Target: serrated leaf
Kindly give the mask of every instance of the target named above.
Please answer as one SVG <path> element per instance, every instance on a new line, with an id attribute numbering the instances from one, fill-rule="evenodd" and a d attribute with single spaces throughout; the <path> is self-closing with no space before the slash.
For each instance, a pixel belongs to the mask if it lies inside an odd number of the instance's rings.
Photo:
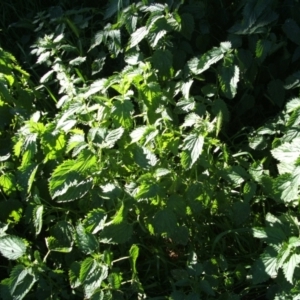
<path id="1" fill-rule="evenodd" d="M 99 208 L 98 208 L 89 212 L 83 222 L 84 227 L 86 231 L 90 232 L 93 234 L 95 234 L 104 228 L 104 225 L 107 218 L 107 215 L 105 211 Z"/>
<path id="2" fill-rule="evenodd" d="M 35 228 L 35 232 L 37 236 L 41 231 L 43 222 L 43 216 L 44 206 L 42 205 L 36 205 L 33 211 L 33 223 Z"/>
<path id="3" fill-rule="evenodd" d="M 10 276 L 10 281 L 9 288 L 11 296 L 16 300 L 20 300 L 23 299 L 30 290 L 34 284 L 37 280 L 37 278 L 32 269 L 33 268 L 22 266 L 24 265 L 16 265 L 12 270 Z"/>
<path id="4" fill-rule="evenodd" d="M 286 173 L 281 175 L 280 175 L 274 180 L 273 184 L 273 188 L 274 190 L 279 192 L 280 198 L 285 202 L 290 202 L 294 200 L 298 199 L 298 184 L 293 183 L 293 178 L 291 174 Z"/>
<path id="5" fill-rule="evenodd" d="M 148 32 L 148 30 L 146 26 L 138 28 L 133 34 L 132 32 L 129 43 L 129 48 L 135 47 L 137 45 L 147 36 Z"/>
<path id="6" fill-rule="evenodd" d="M 261 256 L 262 261 L 265 267 L 265 271 L 269 276 L 274 278 L 275 277 L 277 276 L 277 253 L 275 249 L 271 247 L 267 247 L 265 251 Z"/>
<path id="7" fill-rule="evenodd" d="M 72 251 L 72 247 L 66 247 L 59 242 L 55 237 L 50 236 L 45 239 L 46 241 L 46 245 L 49 251 L 59 252 L 64 253 L 70 253 Z"/>
<path id="8" fill-rule="evenodd" d="M 15 260 L 19 258 L 25 254 L 26 250 L 26 245 L 24 241 L 20 238 L 16 236 L 10 235 L 7 235 L 0 237 L 0 251 L 3 256 L 8 259 Z"/>
<path id="9" fill-rule="evenodd" d="M 136 261 L 139 255 L 139 248 L 136 244 L 132 245 L 129 251 L 131 267 L 134 274 L 138 273 L 137 272 L 136 265 Z"/>
<path id="10" fill-rule="evenodd" d="M 191 168 L 197 160 L 202 152 L 202 150 L 204 143 L 204 138 L 201 134 L 197 133 L 192 133 L 185 138 L 183 142 L 183 150 L 186 150 L 186 153 L 190 156 L 191 160 L 189 164 L 188 168 Z"/>
<path id="11" fill-rule="evenodd" d="M 300 259 L 300 255 L 295 253 L 293 253 L 289 258 L 288 260 L 285 264 L 284 263 L 282 268 L 286 279 L 288 279 L 286 280 L 292 284 L 293 284 L 293 280 L 294 272 L 296 267 L 299 267 Z"/>
<path id="12" fill-rule="evenodd" d="M 287 102 L 286 107 L 287 113 L 291 113 L 292 112 L 300 107 L 300 98 L 295 98 L 291 99 L 291 100 Z"/>
<path id="13" fill-rule="evenodd" d="M 106 137 L 105 138 L 103 145 L 104 148 L 112 148 L 119 139 L 120 139 L 124 132 L 124 128 L 120 127 L 119 128 L 109 131 Z"/>
<path id="14" fill-rule="evenodd" d="M 81 285 L 80 278 L 79 280 L 80 272 L 80 268 L 81 266 L 79 262 L 73 261 L 69 268 L 69 272 L 68 272 L 70 284 L 71 288 L 74 289 Z"/>
<path id="15" fill-rule="evenodd" d="M 134 107 L 131 101 L 127 100 L 123 101 L 119 101 L 115 102 L 113 107 L 112 108 L 111 112 L 113 120 L 113 121 L 117 126 L 121 126 L 127 129 L 131 127 L 133 121 L 132 119 L 132 115 L 134 111 Z"/>
<path id="16" fill-rule="evenodd" d="M 221 70 L 218 77 L 219 77 L 220 87 L 226 98 L 230 99 L 234 98 L 237 92 L 237 85 L 239 81 L 239 70 L 238 66 L 231 64 L 233 65 L 227 66 L 222 66 Z"/>
<path id="17" fill-rule="evenodd" d="M 170 236 L 176 233 L 177 227 L 177 220 L 175 214 L 170 210 L 166 208 L 157 212 L 154 216 L 153 223 L 154 228 L 156 233 L 160 234 L 165 233 L 167 233 L 169 237 Z"/>
<path id="18" fill-rule="evenodd" d="M 190 60 L 187 64 L 191 72 L 195 74 L 196 75 L 198 75 L 210 68 L 211 65 L 214 64 L 223 58 L 225 53 L 231 48 L 231 44 L 227 42 L 228 43 L 221 43 L 220 47 L 219 48 L 215 47 L 211 50 L 206 53 L 199 58 L 194 58 Z"/>
<path id="19" fill-rule="evenodd" d="M 104 228 L 100 234 L 100 242 L 102 243 L 115 244 L 121 244 L 126 242 L 129 240 L 133 233 L 133 229 L 132 225 L 127 223 L 128 222 L 122 222 L 118 224 L 112 224 L 108 226 L 104 227 Z"/>
<path id="20" fill-rule="evenodd" d="M 172 53 L 168 50 L 157 49 L 158 50 L 155 50 L 153 56 L 152 54 L 151 60 L 153 67 L 153 68 L 157 69 L 160 75 L 163 76 L 170 76 L 171 72 L 172 65 L 173 61 L 173 57 Z"/>
<path id="21" fill-rule="evenodd" d="M 85 231 L 84 227 L 79 223 L 76 228 L 76 241 L 79 248 L 84 254 L 90 254 L 95 252 L 99 249 L 99 245 L 97 240 L 94 235 L 90 233 Z"/>
<path id="22" fill-rule="evenodd" d="M 180 15 L 181 21 L 181 29 L 180 31 L 183 36 L 187 39 L 190 40 L 193 32 L 194 30 L 195 25 L 194 23 L 194 19 L 192 15 L 188 13 L 184 13 Z"/>
<path id="23" fill-rule="evenodd" d="M 294 164 L 300 155 L 300 139 L 296 138 L 290 143 L 284 143 L 278 147 L 272 150 L 271 151 L 272 154 L 274 158 L 281 162 L 292 164 Z"/>
<path id="24" fill-rule="evenodd" d="M 44 83 L 48 81 L 53 73 L 56 71 L 53 70 L 51 70 L 49 71 L 40 78 L 40 83 Z"/>
<path id="25" fill-rule="evenodd" d="M 69 60 L 69 64 L 72 66 L 77 66 L 81 64 L 86 61 L 86 57 L 78 57 L 74 59 L 70 61 Z"/>
<path id="26" fill-rule="evenodd" d="M 135 163 L 139 165 L 140 167 L 144 169 L 148 169 L 155 166 L 157 164 L 158 160 L 156 156 L 148 149 L 144 147 L 136 147 L 134 150 L 134 159 Z"/>

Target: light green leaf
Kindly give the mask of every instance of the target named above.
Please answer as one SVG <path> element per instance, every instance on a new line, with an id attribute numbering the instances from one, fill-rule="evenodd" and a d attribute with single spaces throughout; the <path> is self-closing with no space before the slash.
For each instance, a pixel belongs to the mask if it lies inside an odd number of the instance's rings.
<path id="1" fill-rule="evenodd" d="M 19 258 L 25 254 L 26 250 L 26 245 L 24 241 L 20 238 L 16 236 L 10 235 L 7 235 L 0 237 L 0 251 L 3 256 L 8 259 L 15 260 Z"/>
<path id="2" fill-rule="evenodd" d="M 80 283 L 84 283 L 89 274 L 90 274 L 96 269 L 97 265 L 97 263 L 94 258 L 90 257 L 87 257 L 82 263 L 80 267 L 79 280 L 82 282 Z"/>
<path id="3" fill-rule="evenodd" d="M 190 156 L 191 160 L 188 167 L 190 169 L 197 160 L 202 152 L 202 150 L 204 142 L 204 138 L 201 134 L 197 133 L 192 133 L 185 138 L 183 142 L 183 150 L 186 150 L 187 154 Z"/>
<path id="4" fill-rule="evenodd" d="M 128 100 L 124 100 L 126 101 L 116 101 L 113 106 L 111 110 L 111 115 L 113 119 L 113 121 L 117 126 L 121 126 L 127 129 L 131 127 L 133 121 L 132 119 L 132 115 L 134 111 L 134 108 L 132 102 Z"/>
<path id="5" fill-rule="evenodd" d="M 23 266 L 24 265 L 16 265 L 12 270 L 10 276 L 10 283 L 9 287 L 10 293 L 14 300 L 19 300 L 23 299 L 30 290 L 34 284 L 37 280 L 37 276 L 33 272 L 32 268 Z"/>
<path id="6" fill-rule="evenodd" d="M 138 273 L 137 272 L 136 265 L 136 261 L 139 255 L 139 248 L 136 244 L 132 245 L 129 251 L 131 267 L 134 274 Z"/>
<path id="7" fill-rule="evenodd" d="M 138 142 L 144 135 L 147 130 L 148 126 L 143 126 L 139 127 L 134 130 L 130 133 L 130 136 L 132 140 L 131 142 L 134 143 Z"/>

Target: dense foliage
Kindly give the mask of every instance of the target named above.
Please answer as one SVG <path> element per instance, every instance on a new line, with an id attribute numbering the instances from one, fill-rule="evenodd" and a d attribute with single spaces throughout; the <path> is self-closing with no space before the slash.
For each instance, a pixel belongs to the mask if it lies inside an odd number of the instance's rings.
<path id="1" fill-rule="evenodd" d="M 61 6 L 35 1 L 36 5 L 26 9 L 27 2 L 19 0 L 15 6 L 4 0 L 0 52 L 0 211 L 1 299 L 285 299 L 300 299 L 300 277 L 299 189 L 300 181 L 300 64 L 300 5 L 297 0 L 192 1 L 144 1 L 113 0 L 96 6 L 88 1 L 62 1 Z"/>

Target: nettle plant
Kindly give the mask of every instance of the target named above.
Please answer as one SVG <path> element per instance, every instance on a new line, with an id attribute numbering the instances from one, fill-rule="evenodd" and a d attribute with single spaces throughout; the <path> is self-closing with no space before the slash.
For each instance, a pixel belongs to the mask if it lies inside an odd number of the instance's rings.
<path id="1" fill-rule="evenodd" d="M 18 76 L 14 74 L 21 69 L 11 65 L 6 51 L 1 58 L 1 113 L 11 117 L 2 124 L 1 139 L 9 141 L 1 146 L 1 225 L 0 252 L 8 261 L 5 266 L 7 273 L 1 283 L 2 297 L 6 299 L 59 299 L 144 299 L 154 297 L 174 299 L 240 299 L 244 295 L 256 297 L 268 289 L 269 296 L 283 297 L 298 293 L 299 238 L 297 212 L 298 198 L 298 125 L 299 98 L 292 99 L 275 121 L 250 134 L 249 148 L 245 129 L 235 129 L 245 119 L 244 126 L 253 125 L 247 115 L 253 117 L 257 105 L 274 113 L 283 108 L 285 97 L 291 96 L 299 81 L 299 73 L 291 75 L 283 62 L 299 60 L 298 49 L 289 42 L 298 43 L 288 29 L 300 30 L 296 21 L 286 20 L 279 32 L 277 27 L 280 8 L 276 1 L 244 1 L 238 6 L 233 2 L 227 6 L 200 1 L 166 3 L 111 1 L 104 15 L 101 10 L 86 8 L 68 11 L 56 6 L 37 14 L 33 22 L 37 39 L 30 49 L 37 60 L 32 72 L 40 79 L 35 88 L 24 71 Z M 224 15 L 220 22 L 228 32 L 211 22 L 215 16 L 216 5 Z M 23 89 L 32 97 L 26 107 L 16 100 Z M 259 112 L 258 119 L 263 122 L 270 115 Z M 236 24 L 229 24 L 229 16 L 235 16 Z M 277 67 L 282 71 L 278 77 L 272 73 Z M 278 171 L 270 155 L 279 161 Z M 275 58 L 283 59 L 274 63 Z"/>

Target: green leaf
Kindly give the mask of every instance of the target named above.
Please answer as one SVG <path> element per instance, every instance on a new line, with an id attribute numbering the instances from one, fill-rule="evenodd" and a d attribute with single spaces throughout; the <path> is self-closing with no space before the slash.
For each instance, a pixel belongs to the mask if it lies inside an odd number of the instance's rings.
<path id="1" fill-rule="evenodd" d="M 69 279 L 71 288 L 74 289 L 80 286 L 81 284 L 79 277 L 80 275 L 80 270 L 81 266 L 79 262 L 73 261 L 70 267 L 69 268 Z"/>
<path id="2" fill-rule="evenodd" d="M 239 70 L 238 66 L 231 64 L 233 65 L 227 66 L 223 65 L 220 71 L 218 76 L 222 92 L 224 93 L 225 97 L 229 99 L 233 99 L 235 96 L 237 92 L 237 85 L 239 81 Z"/>
<path id="3" fill-rule="evenodd" d="M 37 276 L 33 272 L 32 268 L 23 266 L 24 265 L 16 265 L 12 270 L 10 276 L 10 282 L 9 287 L 10 293 L 13 298 L 14 299 L 19 300 L 23 299 L 26 295 L 31 289 L 34 284 L 37 280 Z"/>
<path id="4" fill-rule="evenodd" d="M 172 53 L 168 50 L 157 49 L 154 53 L 151 58 L 151 63 L 152 61 L 153 68 L 157 69 L 160 75 L 163 76 L 170 76 L 171 74 L 171 70 L 173 61 L 173 57 Z"/>
<path id="5" fill-rule="evenodd" d="M 134 274 L 138 273 L 137 272 L 136 265 L 136 261 L 139 255 L 139 248 L 136 244 L 132 245 L 129 251 L 131 267 Z"/>
<path id="6" fill-rule="evenodd" d="M 100 234 L 100 243 L 117 244 L 121 244 L 127 242 L 131 237 L 133 233 L 133 229 L 132 225 L 127 223 L 128 222 L 122 222 L 118 224 L 112 224 L 105 227 L 104 228 Z"/>
<path id="7" fill-rule="evenodd" d="M 170 236 L 176 233 L 177 229 L 177 220 L 175 214 L 170 209 L 166 208 L 157 212 L 154 216 L 153 223 L 153 227 L 154 225 L 155 232 L 159 234 L 166 233 Z"/>
<path id="8" fill-rule="evenodd" d="M 294 272 L 296 267 L 299 267 L 300 259 L 300 255 L 295 253 L 291 254 L 286 263 L 284 263 L 282 268 L 286 279 L 288 279 L 286 280 L 292 284 L 293 284 L 293 280 Z"/>
<path id="9" fill-rule="evenodd" d="M 106 54 L 105 53 L 101 51 L 97 56 L 97 59 L 94 60 L 91 66 L 92 72 L 91 74 L 94 75 L 98 73 L 102 70 L 105 63 L 106 58 Z"/>
<path id="10" fill-rule="evenodd" d="M 293 182 L 293 178 L 291 174 L 287 173 L 286 173 L 279 176 L 274 180 L 273 184 L 273 188 L 274 190 L 279 192 L 280 194 L 280 198 L 285 202 L 290 202 L 294 200 L 298 199 L 298 184 L 295 184 L 295 182 Z"/>
<path id="11" fill-rule="evenodd" d="M 272 152 L 273 157 L 280 161 L 280 162 L 284 162 L 290 164 L 294 164 L 300 155 L 300 139 L 296 138 L 290 143 L 284 143 L 278 147 L 270 151 Z"/>
<path id="12" fill-rule="evenodd" d="M 83 222 L 84 227 L 87 232 L 92 232 L 90 233 L 95 234 L 104 228 L 104 225 L 107 218 L 107 214 L 106 213 L 103 209 L 98 208 L 89 212 Z"/>
<path id="13" fill-rule="evenodd" d="M 151 151 L 144 147 L 136 147 L 134 150 L 134 159 L 135 163 L 139 165 L 140 167 L 144 169 L 148 169 L 155 166 L 157 164 L 158 160 L 156 156 Z"/>
<path id="14" fill-rule="evenodd" d="M 184 140 L 182 149 L 187 151 L 185 152 L 190 158 L 190 160 L 188 164 L 188 168 L 191 168 L 197 160 L 202 152 L 202 150 L 204 143 L 204 136 L 198 133 L 191 133 L 193 134 L 189 134 Z"/>
<path id="15" fill-rule="evenodd" d="M 72 66 L 77 66 L 81 64 L 86 61 L 86 57 L 78 57 L 74 59 L 70 61 L 69 60 L 69 64 Z"/>
<path id="16" fill-rule="evenodd" d="M 274 278 L 275 277 L 277 276 L 277 253 L 275 249 L 269 246 L 268 246 L 265 251 L 261 256 L 262 261 L 265 267 L 265 271 L 269 276 Z"/>
<path id="17" fill-rule="evenodd" d="M 105 138 L 104 143 L 104 147 L 107 148 L 112 148 L 119 139 L 120 139 L 124 132 L 124 128 L 120 127 L 119 128 L 109 131 L 106 137 Z"/>
<path id="18" fill-rule="evenodd" d="M 37 236 L 41 231 L 43 222 L 43 218 L 44 206 L 42 205 L 38 205 L 34 207 L 33 214 L 33 223 L 35 228 L 35 232 Z"/>
<path id="19" fill-rule="evenodd" d="M 188 13 L 184 13 L 180 15 L 181 21 L 181 29 L 180 31 L 183 36 L 189 40 L 191 39 L 193 31 L 194 31 L 195 24 L 194 23 L 194 19 L 192 15 Z"/>
<path id="20" fill-rule="evenodd" d="M 121 126 L 127 129 L 131 127 L 132 125 L 133 120 L 132 119 L 132 115 L 134 111 L 134 107 L 131 101 L 127 100 L 123 101 L 116 101 L 113 106 L 111 110 L 111 114 L 114 122 L 116 126 Z"/>
<path id="21" fill-rule="evenodd" d="M 285 99 L 285 90 L 283 86 L 283 82 L 281 80 L 277 79 L 276 80 L 272 80 L 268 85 L 268 94 L 269 94 L 272 101 L 280 108 L 283 106 Z"/>
<path id="22" fill-rule="evenodd" d="M 102 281 L 107 278 L 108 273 L 108 269 L 107 266 L 101 264 L 93 258 L 89 257 L 82 262 L 82 263 L 80 267 L 80 271 L 79 278 L 81 282 L 83 285 L 86 298 L 90 298 L 98 288 L 100 288 Z"/>
<path id="23" fill-rule="evenodd" d="M 272 45 L 270 41 L 265 39 L 260 39 L 262 40 L 258 40 L 256 46 L 256 58 L 258 59 L 260 63 L 262 63 L 268 55 L 271 49 L 271 45 Z"/>
<path id="24" fill-rule="evenodd" d="M 76 241 L 79 248 L 84 254 L 90 254 L 98 251 L 99 249 L 99 244 L 97 240 L 94 235 L 88 232 L 86 232 L 82 224 L 79 223 L 77 227 L 76 228 Z"/>
<path id="25" fill-rule="evenodd" d="M 46 245 L 49 251 L 59 252 L 64 253 L 68 253 L 72 251 L 72 247 L 67 247 L 63 245 L 54 237 L 51 236 L 46 238 Z"/>
<path id="26" fill-rule="evenodd" d="M 225 53 L 230 50 L 231 46 L 230 42 L 223 42 L 225 43 L 221 43 L 219 48 L 215 47 L 211 50 L 206 53 L 199 58 L 194 58 L 187 62 L 190 71 L 196 75 L 198 75 L 209 69 L 212 64 L 214 64 L 223 58 Z"/>
<path id="27" fill-rule="evenodd" d="M 14 175 L 10 173 L 7 173 L 0 176 L 0 187 L 4 190 L 2 191 L 8 195 L 12 192 L 16 190 L 15 186 L 16 184 L 16 180 Z"/>
<path id="28" fill-rule="evenodd" d="M 294 20 L 290 19 L 289 19 L 285 21 L 285 22 L 282 26 L 283 31 L 289 39 L 293 42 L 298 45 L 300 45 L 300 28 L 297 23 Z"/>
<path id="29" fill-rule="evenodd" d="M 129 48 L 135 47 L 137 45 L 147 36 L 148 32 L 148 30 L 146 26 L 142 27 L 141 27 L 138 29 L 133 33 L 131 35 L 129 43 Z"/>
<path id="30" fill-rule="evenodd" d="M 115 273 L 111 273 L 108 277 L 108 281 L 113 289 L 120 289 L 121 284 L 122 282 L 122 278 L 121 274 Z"/>
<path id="31" fill-rule="evenodd" d="M 26 245 L 24 241 L 20 238 L 16 236 L 10 235 L 7 235 L 0 237 L 0 251 L 3 256 L 8 259 L 15 260 L 19 258 L 25 254 L 26 250 Z"/>

